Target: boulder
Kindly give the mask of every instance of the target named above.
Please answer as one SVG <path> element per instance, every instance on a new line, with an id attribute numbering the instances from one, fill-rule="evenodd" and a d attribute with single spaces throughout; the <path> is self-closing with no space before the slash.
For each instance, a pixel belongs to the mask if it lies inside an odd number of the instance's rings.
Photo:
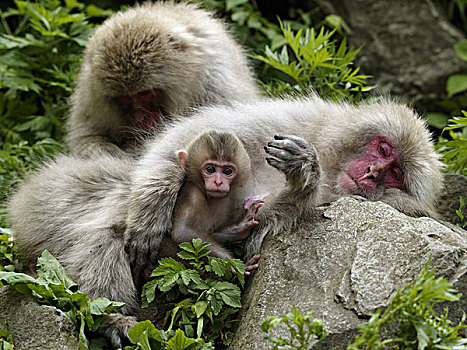
<path id="1" fill-rule="evenodd" d="M 13 342 L 16 350 L 30 350 L 34 349 L 49 350 L 74 350 L 78 349 L 78 334 L 74 325 L 70 319 L 60 310 L 55 307 L 40 305 L 31 298 L 16 291 L 13 287 L 6 286 L 0 289 L 0 328 L 4 328 L 7 322 L 13 338 Z"/>
<path id="2" fill-rule="evenodd" d="M 378 308 L 387 306 L 398 289 L 413 281 L 420 273 L 424 265 L 431 256 L 430 268 L 436 269 L 438 275 L 443 275 L 457 286 L 462 293 L 466 294 L 467 244 L 467 232 L 452 225 L 448 227 L 430 218 L 414 218 L 406 216 L 384 203 L 364 201 L 349 197 L 344 197 L 328 206 L 317 208 L 312 214 L 300 220 L 293 232 L 282 232 L 274 236 L 268 234 L 263 244 L 259 269 L 250 280 L 245 290 L 238 331 L 229 350 L 273 348 L 265 339 L 259 325 L 266 316 L 281 315 L 292 310 L 293 305 L 303 311 L 314 311 L 314 317 L 322 320 L 329 334 L 324 343 L 313 347 L 319 349 L 345 349 L 358 333 L 357 326 L 366 322 L 371 314 Z M 450 316 L 459 317 L 465 306 L 465 296 L 460 303 L 450 303 L 453 309 L 460 311 Z M 285 336 L 289 333 L 283 329 L 278 333 Z"/>
<path id="3" fill-rule="evenodd" d="M 392 1 L 382 0 L 312 0 L 311 3 L 317 3 L 325 12 L 340 15 L 352 29 L 352 34 L 348 36 L 349 42 L 354 47 L 365 45 L 355 61 L 363 73 L 373 75 L 374 79 L 371 83 L 376 84 L 378 92 L 388 93 L 414 105 L 423 112 L 439 110 L 435 103 L 446 96 L 445 86 L 447 78 L 453 74 L 466 73 L 467 63 L 456 56 L 453 45 L 466 38 L 460 31 L 452 25 L 431 0 L 396 0 Z"/>

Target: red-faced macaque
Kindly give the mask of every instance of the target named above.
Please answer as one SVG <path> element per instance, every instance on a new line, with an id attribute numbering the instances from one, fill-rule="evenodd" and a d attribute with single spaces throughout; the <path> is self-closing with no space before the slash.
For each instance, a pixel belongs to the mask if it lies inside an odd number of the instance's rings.
<path id="1" fill-rule="evenodd" d="M 423 120 L 406 106 L 383 99 L 377 102 L 363 103 L 358 106 L 322 100 L 315 95 L 304 99 L 289 100 L 268 100 L 252 103 L 238 104 L 233 107 L 216 107 L 204 108 L 189 119 L 178 121 L 151 143 L 140 161 L 138 170 L 134 174 L 125 239 L 131 262 L 135 266 L 143 266 L 155 259 L 164 233 L 171 229 L 171 222 L 159 218 L 170 218 L 175 204 L 175 196 L 183 182 L 177 159 L 171 155 L 194 135 L 207 128 L 234 133 L 242 141 L 251 160 L 252 173 L 258 193 L 269 193 L 268 201 L 258 215 L 259 226 L 254 229 L 246 244 L 246 257 L 257 253 L 265 233 L 290 228 L 296 218 L 304 211 L 343 195 L 359 195 L 370 200 L 381 200 L 410 215 L 417 216 L 423 215 L 436 216 L 435 204 L 442 187 L 441 164 L 433 148 L 430 135 Z M 281 171 L 272 173 L 270 165 Z M 267 154 L 260 151 L 264 146 Z"/>
<path id="2" fill-rule="evenodd" d="M 193 4 L 158 1 L 145 3 L 115 14 L 98 27 L 88 42 L 74 92 L 71 97 L 71 110 L 68 121 L 67 145 L 72 153 L 86 158 L 102 152 L 121 157 L 138 153 L 145 135 L 154 133 L 158 127 L 171 119 L 173 114 L 188 115 L 192 107 L 210 104 L 228 104 L 257 98 L 258 90 L 244 52 L 230 34 L 225 24 L 211 13 Z"/>

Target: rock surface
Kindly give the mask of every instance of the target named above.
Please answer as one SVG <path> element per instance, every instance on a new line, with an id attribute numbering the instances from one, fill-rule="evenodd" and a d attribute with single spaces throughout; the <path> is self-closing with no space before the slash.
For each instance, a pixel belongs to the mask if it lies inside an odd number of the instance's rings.
<path id="1" fill-rule="evenodd" d="M 49 350 L 74 350 L 78 349 L 78 341 L 76 329 L 72 322 L 62 311 L 50 306 L 43 306 L 38 304 L 28 296 L 19 293 L 12 287 L 6 286 L 0 289 L 0 328 L 4 328 L 7 321 L 13 338 L 13 342 L 16 350 L 30 350 L 34 349 Z"/>
<path id="2" fill-rule="evenodd" d="M 445 187 L 440 199 L 439 202 L 438 212 L 440 213 L 442 219 L 455 224 L 459 224 L 460 222 L 459 216 L 455 212 L 459 209 L 459 197 L 467 197 L 467 177 L 462 175 L 454 174 L 445 174 L 444 177 Z M 467 208 L 465 208 L 463 212 L 465 218 L 467 219 Z"/>
<path id="3" fill-rule="evenodd" d="M 446 96 L 445 88 L 447 79 L 450 75 L 467 72 L 467 63 L 456 56 L 453 45 L 466 38 L 459 30 L 449 23 L 438 8 L 430 0 L 397 0 L 393 1 L 381 0 L 368 1 L 364 0 L 317 0 L 312 2 L 316 3 L 326 12 L 340 15 L 346 22 L 353 32 L 348 38 L 351 45 L 355 47 L 365 46 L 355 60 L 363 73 L 373 75 L 377 90 L 384 93 L 389 93 L 394 97 L 399 97 L 405 102 L 412 103 L 423 112 L 436 110 L 434 102 Z"/>
<path id="4" fill-rule="evenodd" d="M 357 199 L 346 197 L 326 207 L 318 208 L 311 218 L 303 218 L 294 233 L 282 233 L 275 236 L 267 236 L 263 244 L 260 268 L 249 282 L 245 292 L 239 328 L 230 349 L 264 349 L 273 348 L 263 339 L 265 334 L 260 330 L 260 324 L 265 317 L 290 312 L 293 304 L 303 311 L 314 311 L 314 317 L 322 319 L 329 334 L 324 343 L 313 348 L 328 349 L 344 349 L 357 333 L 357 326 L 367 321 L 369 315 L 377 309 L 388 305 L 395 292 L 418 276 L 426 261 L 432 256 L 430 267 L 453 282 L 466 295 L 467 245 L 467 232 L 455 227 L 449 227 L 429 218 L 411 218 L 380 202 L 361 202 Z M 453 305 L 453 310 L 465 308 L 465 296 L 459 305 Z"/>

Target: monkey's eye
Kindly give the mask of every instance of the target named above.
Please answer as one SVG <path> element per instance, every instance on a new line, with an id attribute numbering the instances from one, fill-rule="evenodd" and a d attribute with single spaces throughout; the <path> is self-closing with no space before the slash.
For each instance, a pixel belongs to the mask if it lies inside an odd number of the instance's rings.
<path id="1" fill-rule="evenodd" d="M 233 169 L 228 167 L 223 169 L 223 173 L 226 175 L 228 175 L 228 176 L 233 174 Z"/>
<path id="2" fill-rule="evenodd" d="M 209 174 L 211 174 L 215 173 L 216 170 L 214 166 L 208 166 L 205 168 L 205 172 Z"/>
<path id="3" fill-rule="evenodd" d="M 143 90 L 145 91 L 141 91 L 136 94 L 139 96 L 147 96 L 151 94 L 151 90 Z"/>
<path id="4" fill-rule="evenodd" d="M 398 178 L 399 180 L 399 173 L 394 169 L 396 168 L 391 168 L 393 169 L 390 169 L 391 174 L 393 178 L 397 180 Z"/>
<path id="5" fill-rule="evenodd" d="M 382 145 L 379 145 L 379 152 L 384 156 L 386 156 L 386 152 L 384 148 L 383 149 Z"/>

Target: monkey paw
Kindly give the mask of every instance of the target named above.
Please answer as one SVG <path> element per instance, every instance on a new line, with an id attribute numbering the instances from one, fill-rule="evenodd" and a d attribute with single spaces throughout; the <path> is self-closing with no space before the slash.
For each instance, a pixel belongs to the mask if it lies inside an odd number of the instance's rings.
<path id="1" fill-rule="evenodd" d="M 320 171 L 317 153 L 315 147 L 304 139 L 293 135 L 275 135 L 274 140 L 269 142 L 264 148 L 271 157 L 266 158 L 268 164 L 283 172 L 290 184 L 298 190 L 302 190 L 306 187 L 315 188 L 318 182 Z"/>

